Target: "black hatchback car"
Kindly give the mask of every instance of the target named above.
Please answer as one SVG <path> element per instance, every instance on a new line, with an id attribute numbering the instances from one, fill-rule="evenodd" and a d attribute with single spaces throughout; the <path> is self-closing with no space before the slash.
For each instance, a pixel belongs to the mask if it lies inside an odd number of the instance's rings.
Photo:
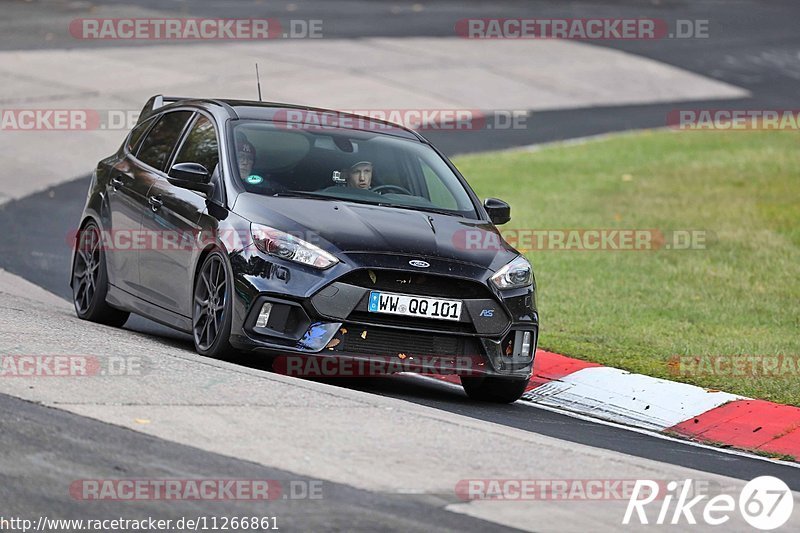
<path id="1" fill-rule="evenodd" d="M 71 282 L 78 317 L 120 327 L 132 312 L 193 335 L 198 353 L 216 358 L 245 351 L 269 356 L 336 359 L 450 362 L 420 367 L 423 372 L 460 374 L 465 391 L 472 399 L 513 402 L 523 394 L 532 370 L 538 335 L 534 276 L 529 262 L 503 240 L 495 226 L 510 220 L 510 206 L 494 198 L 481 203 L 454 165 L 417 132 L 382 121 L 321 109 L 260 102 L 154 97 L 145 106 L 138 121 L 117 153 L 101 161 L 94 172 L 75 243 Z"/>

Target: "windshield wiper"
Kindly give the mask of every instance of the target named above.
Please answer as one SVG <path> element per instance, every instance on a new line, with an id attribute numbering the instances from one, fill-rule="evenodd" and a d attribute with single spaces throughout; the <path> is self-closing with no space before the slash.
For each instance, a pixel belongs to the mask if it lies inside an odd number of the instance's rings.
<path id="1" fill-rule="evenodd" d="M 424 212 L 428 212 L 450 216 L 459 217 L 464 217 L 464 214 L 460 212 L 434 208 L 432 207 L 403 204 L 396 204 L 381 202 L 375 202 L 364 199 L 354 198 L 343 196 L 336 196 L 325 193 L 289 191 L 275 193 L 269 196 L 280 197 L 309 198 L 321 200 L 350 202 L 359 204 L 394 208 Z"/>
<path id="2" fill-rule="evenodd" d="M 281 197 L 285 197 L 308 198 L 326 200 L 334 199 L 329 196 L 311 192 L 285 191 L 281 192 L 276 192 L 268 196 Z"/>
<path id="3" fill-rule="evenodd" d="M 424 212 L 428 212 L 450 216 L 461 217 L 465 216 L 460 212 L 456 212 L 442 209 L 434 208 L 423 206 L 418 206 L 403 204 L 391 204 L 381 203 L 377 205 L 385 207 L 390 207 L 402 209 L 419 211 Z"/>

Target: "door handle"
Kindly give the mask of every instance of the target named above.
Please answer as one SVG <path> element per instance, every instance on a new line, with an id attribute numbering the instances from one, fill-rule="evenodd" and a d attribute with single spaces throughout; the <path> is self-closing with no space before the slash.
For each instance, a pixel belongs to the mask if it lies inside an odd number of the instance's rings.
<path id="1" fill-rule="evenodd" d="M 147 199 L 151 207 L 154 212 L 159 210 L 163 205 L 163 202 L 159 196 L 151 196 Z"/>
<path id="2" fill-rule="evenodd" d="M 116 177 L 111 180 L 112 186 L 115 190 L 116 190 L 124 186 L 124 181 L 120 178 L 122 177 Z"/>

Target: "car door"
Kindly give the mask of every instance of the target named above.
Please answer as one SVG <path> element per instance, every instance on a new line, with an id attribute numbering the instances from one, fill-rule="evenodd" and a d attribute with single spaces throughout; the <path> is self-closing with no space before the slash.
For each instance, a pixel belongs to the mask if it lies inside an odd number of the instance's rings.
<path id="1" fill-rule="evenodd" d="M 139 258 L 143 249 L 150 245 L 149 240 L 141 234 L 143 216 L 149 211 L 148 192 L 158 177 L 158 172 L 164 168 L 192 113 L 190 110 L 166 113 L 140 124 L 132 133 L 126 157 L 113 167 L 109 196 L 112 226 L 113 245 L 109 247 L 110 282 L 123 290 L 143 298 L 148 291 L 140 282 Z M 138 136 L 144 135 L 140 142 L 133 141 L 134 133 Z"/>
<path id="2" fill-rule="evenodd" d="M 140 256 L 141 283 L 151 289 L 151 302 L 186 317 L 191 317 L 192 271 L 192 267 L 200 251 L 195 245 L 195 238 L 200 232 L 200 221 L 207 207 L 204 194 L 176 186 L 170 183 L 167 175 L 163 174 L 153 184 L 147 196 L 153 207 L 143 220 L 143 227 L 148 233 L 152 232 L 162 236 L 162 245 L 148 250 Z M 218 172 L 219 156 L 218 136 L 212 120 L 204 114 L 196 113 L 169 166 L 179 163 L 200 163 L 211 173 Z"/>
<path id="3" fill-rule="evenodd" d="M 142 137 L 152 125 L 153 121 L 147 121 L 134 128 L 126 141 L 125 157 L 119 160 L 111 169 L 111 176 L 106 193 L 108 199 L 110 219 L 109 235 L 111 244 L 106 247 L 106 255 L 109 283 L 130 292 L 136 291 L 134 285 L 138 283 L 138 259 L 136 251 L 132 249 L 130 237 L 140 228 L 142 216 L 147 202 L 146 194 L 151 184 L 138 177 L 134 155 Z"/>

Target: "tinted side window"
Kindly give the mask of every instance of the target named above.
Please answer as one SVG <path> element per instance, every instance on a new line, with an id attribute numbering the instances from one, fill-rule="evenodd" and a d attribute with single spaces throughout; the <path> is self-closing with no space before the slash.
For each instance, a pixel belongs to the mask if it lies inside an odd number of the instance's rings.
<path id="1" fill-rule="evenodd" d="M 170 155 L 187 121 L 193 113 L 189 111 L 178 111 L 168 113 L 161 117 L 147 135 L 139 149 L 137 157 L 143 162 L 159 170 L 164 170 Z"/>
<path id="2" fill-rule="evenodd" d="M 134 127 L 129 136 L 126 145 L 128 151 L 135 153 L 136 148 L 143 135 L 152 124 L 152 120 L 148 120 Z"/>
<path id="3" fill-rule="evenodd" d="M 188 135 L 174 163 L 182 163 L 187 162 L 198 163 L 202 165 L 212 174 L 219 161 L 218 143 L 214 125 L 205 117 L 200 115 Z"/>

